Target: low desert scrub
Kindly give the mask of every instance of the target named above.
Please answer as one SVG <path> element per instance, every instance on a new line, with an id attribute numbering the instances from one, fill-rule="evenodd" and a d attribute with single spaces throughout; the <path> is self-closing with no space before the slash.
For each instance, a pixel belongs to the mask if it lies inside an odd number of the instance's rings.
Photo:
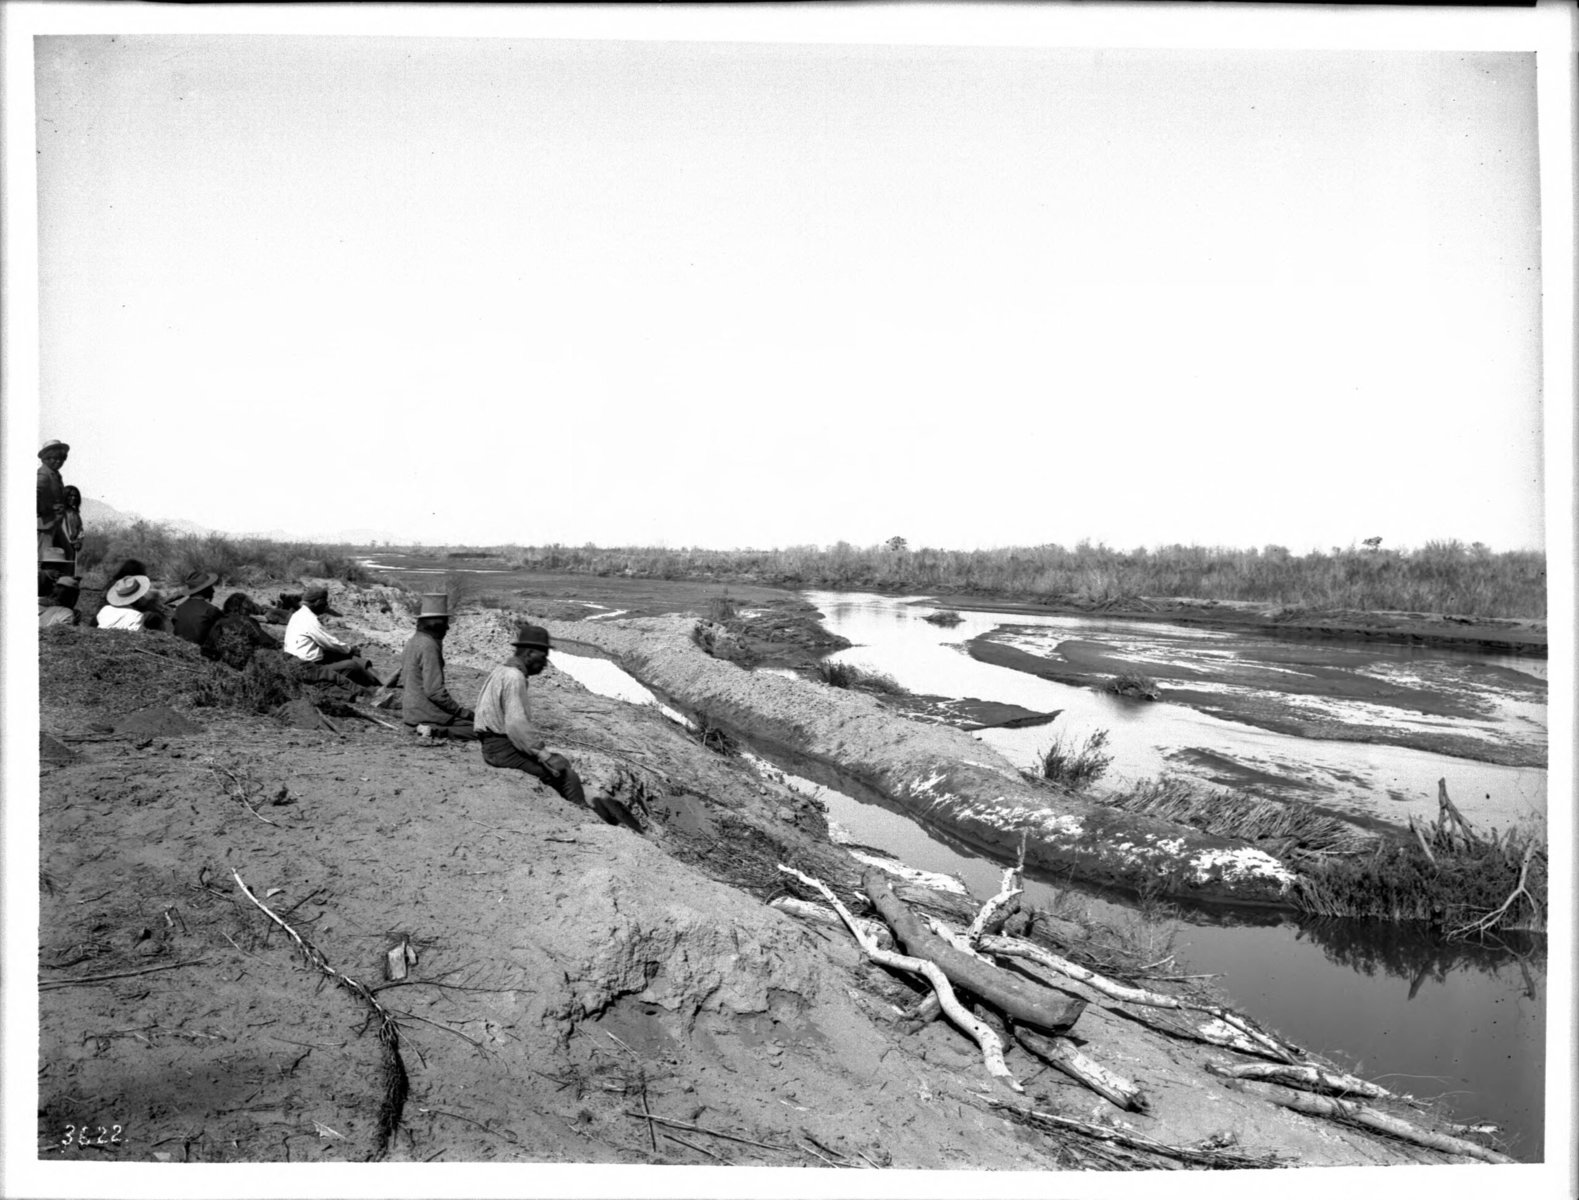
<path id="1" fill-rule="evenodd" d="M 860 690 L 896 696 L 905 694 L 905 689 L 887 674 L 842 661 L 838 662 L 823 660 L 816 664 L 817 674 L 822 681 L 830 686 L 843 689 Z"/>
<path id="2" fill-rule="evenodd" d="M 1073 790 L 1081 790 L 1100 780 L 1113 761 L 1113 756 L 1104 752 L 1109 736 L 1107 729 L 1099 729 L 1088 735 L 1082 742 L 1077 742 L 1060 734 L 1040 756 L 1040 774 L 1042 778 Z"/>
<path id="3" fill-rule="evenodd" d="M 98 574 L 91 582 L 102 586 L 104 572 L 129 557 L 143 561 L 154 578 L 175 582 L 196 570 L 217 571 L 225 584 L 248 586 L 271 580 L 311 577 L 366 584 L 372 578 L 352 547 L 177 532 L 157 522 L 137 521 L 127 525 L 86 529 L 77 568 L 86 575 Z"/>

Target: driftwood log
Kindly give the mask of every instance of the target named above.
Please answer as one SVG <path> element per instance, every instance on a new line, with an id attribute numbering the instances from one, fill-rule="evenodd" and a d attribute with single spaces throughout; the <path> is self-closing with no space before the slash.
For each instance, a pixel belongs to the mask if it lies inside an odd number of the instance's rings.
<path id="1" fill-rule="evenodd" d="M 1122 1110 L 1145 1113 L 1149 1110 L 1149 1101 L 1137 1084 L 1105 1068 L 1082 1053 L 1066 1038 L 1049 1038 L 1018 1027 L 1014 1034 L 1016 1041 L 1025 1048 L 1071 1078 L 1101 1095 Z"/>
<path id="2" fill-rule="evenodd" d="M 1238 1086 L 1282 1106 L 1304 1114 L 1339 1120 L 1382 1132 L 1406 1141 L 1443 1152 L 1497 1164 L 1512 1164 L 1518 1160 L 1473 1142 L 1423 1129 L 1409 1122 L 1352 1101 L 1298 1091 L 1267 1083 L 1240 1082 Z"/>
<path id="3" fill-rule="evenodd" d="M 1220 1077 L 1278 1083 L 1305 1090 L 1347 1096 L 1359 1096 L 1374 1099 L 1386 1098 L 1393 1094 L 1381 1086 L 1349 1074 L 1326 1071 L 1312 1064 L 1249 1063 L 1232 1065 L 1208 1062 L 1207 1070 Z"/>
<path id="4" fill-rule="evenodd" d="M 1196 1002 L 1146 989 L 1132 987 L 1118 983 L 1022 939 L 999 936 L 984 936 L 978 940 L 981 950 L 1002 956 L 1013 957 L 1036 963 L 1082 983 L 1112 999 L 1158 1008 L 1202 1012 L 1215 1020 L 1198 1028 L 1201 1040 L 1275 1058 L 1285 1062 L 1293 1062 L 1298 1057 L 1292 1048 L 1258 1029 L 1247 1019 L 1217 1005 Z"/>
<path id="5" fill-rule="evenodd" d="M 1073 1026 L 1087 1005 L 1084 1000 L 1068 997 L 1046 987 L 1015 977 L 968 953 L 960 951 L 933 932 L 895 896 L 881 870 L 869 869 L 862 876 L 862 888 L 909 954 L 936 964 L 952 984 L 960 985 L 1020 1023 L 1059 1034 Z"/>
<path id="6" fill-rule="evenodd" d="M 982 1052 L 984 1064 L 991 1075 L 1002 1080 L 1017 1093 L 1024 1090 L 1004 1062 L 1002 1041 L 992 1028 L 969 1012 L 958 1000 L 945 973 L 937 964 L 919 957 L 881 949 L 867 936 L 854 917 L 825 883 L 780 863 L 779 871 L 794 877 L 823 896 L 844 921 L 868 958 L 884 966 L 921 975 L 932 985 L 944 1012 L 961 1029 L 974 1039 Z"/>

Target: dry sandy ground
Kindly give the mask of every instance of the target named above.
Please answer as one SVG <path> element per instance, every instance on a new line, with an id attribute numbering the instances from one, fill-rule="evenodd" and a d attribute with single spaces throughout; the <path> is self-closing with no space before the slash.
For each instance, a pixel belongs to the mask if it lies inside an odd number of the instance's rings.
<path id="1" fill-rule="evenodd" d="M 920 996 L 917 986 L 865 961 L 843 933 L 806 926 L 763 903 L 784 889 L 773 865 L 783 860 L 830 880 L 854 903 L 855 863 L 829 842 L 815 804 L 700 746 L 654 712 L 593 695 L 556 670 L 533 682 L 534 712 L 550 739 L 611 787 L 642 779 L 654 819 L 646 837 L 605 825 L 525 777 L 487 768 L 475 748 L 423 743 L 373 720 L 337 719 L 338 731 L 294 729 L 273 718 L 191 703 L 193 683 L 214 668 L 170 637 L 53 628 L 41 636 L 40 876 L 38 1150 L 45 1161 L 363 1161 L 377 1157 L 389 1075 L 368 1002 L 309 962 L 238 886 L 241 882 L 395 1018 L 409 1088 L 386 1156 L 397 1161 L 726 1164 L 818 1169 L 891 1167 L 1047 1170 L 1098 1165 L 1090 1143 L 1013 1123 L 986 1100 L 1016 1098 L 986 1077 L 974 1047 L 944 1021 L 907 1033 L 894 1014 Z M 1008 1060 L 1037 1108 L 1130 1129 L 1172 1144 L 1211 1144 L 1303 1165 L 1449 1162 L 1444 1156 L 1281 1109 L 1204 1073 L 1204 1063 L 1239 1057 L 1137 1027 L 1076 983 L 1065 986 L 1091 1002 L 1073 1032 L 1087 1054 L 1145 1086 L 1152 1111 L 1126 1114 L 1015 1048 Z M 490 612 L 460 619 L 448 645 L 452 683 L 466 696 L 503 649 Z M 375 591 L 337 600 L 347 627 L 391 659 L 410 624 Z M 416 952 L 405 981 L 386 980 L 387 951 L 405 942 Z"/>

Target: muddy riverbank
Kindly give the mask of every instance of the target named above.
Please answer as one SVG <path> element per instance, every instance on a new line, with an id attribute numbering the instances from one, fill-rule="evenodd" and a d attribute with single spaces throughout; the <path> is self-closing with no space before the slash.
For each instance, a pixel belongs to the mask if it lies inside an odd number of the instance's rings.
<path id="1" fill-rule="evenodd" d="M 42 1161 L 213 1162 L 364 1161 L 375 1154 L 388 1082 L 365 1006 L 303 959 L 236 881 L 304 934 L 333 968 L 368 985 L 400 1025 L 408 1092 L 389 1158 L 414 1164 L 496 1161 L 1058 1171 L 1092 1163 L 1071 1136 L 1031 1130 L 997 1110 L 978 1053 L 944 1021 L 908 1033 L 893 1015 L 920 995 L 915 985 L 863 961 L 847 937 L 807 927 L 763 903 L 784 891 L 778 861 L 824 877 L 853 903 L 860 864 L 827 840 L 825 814 L 802 794 L 703 746 L 651 709 L 593 695 L 555 669 L 533 683 L 533 719 L 602 788 L 641 788 L 652 817 L 647 837 L 604 825 L 523 777 L 486 768 L 473 747 L 415 742 L 375 709 L 312 731 L 200 699 L 208 665 L 168 636 L 53 628 L 41 636 L 41 724 L 52 751 L 40 760 L 39 1154 Z M 1145 1084 L 1149 1111 L 1114 1115 L 1121 1126 L 1169 1144 L 1213 1145 L 1298 1165 L 1389 1165 L 1453 1161 L 1453 1157 L 1293 1112 L 1205 1069 L 1237 1055 L 1138 1025 L 1068 978 L 1056 986 L 1089 1002 L 1075 1030 L 1086 1053 Z M 336 590 L 342 629 L 391 662 L 411 626 L 386 589 Z M 452 687 L 468 697 L 504 648 L 498 612 L 460 617 L 447 647 Z M 1089 1116 L 1105 1102 L 1013 1046 L 1008 1060 L 1039 1110 Z M 1117 944 L 1071 911 L 1053 923 L 1071 955 Z M 390 946 L 413 948 L 407 979 L 385 979 Z M 1129 932 L 1133 972 L 1153 935 L 1141 919 Z M 119 1132 L 89 1147 L 67 1137 L 84 1124 Z"/>

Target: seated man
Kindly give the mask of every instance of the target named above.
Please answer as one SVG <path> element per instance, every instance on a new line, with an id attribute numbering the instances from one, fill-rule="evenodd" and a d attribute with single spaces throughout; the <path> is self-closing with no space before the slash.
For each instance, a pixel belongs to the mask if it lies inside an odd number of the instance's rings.
<path id="1" fill-rule="evenodd" d="M 222 615 L 221 609 L 212 603 L 219 576 L 212 572 L 197 570 L 188 575 L 184 581 L 187 596 L 173 613 L 173 632 L 179 637 L 201 646 L 212 628 Z"/>
<path id="2" fill-rule="evenodd" d="M 82 617 L 76 608 L 79 596 L 79 582 L 75 577 L 64 576 L 54 581 L 52 593 L 48 600 L 40 600 L 39 624 L 41 628 L 57 624 L 78 625 Z"/>
<path id="3" fill-rule="evenodd" d="M 155 599 L 150 579 L 145 575 L 128 575 L 117 580 L 106 592 L 106 604 L 97 614 L 96 623 L 99 628 L 137 631 L 157 627 L 149 624 L 149 615 L 154 612 Z"/>
<path id="4" fill-rule="evenodd" d="M 402 714 L 405 725 L 420 736 L 464 740 L 478 740 L 473 724 L 473 711 L 454 700 L 447 690 L 444 677 L 443 640 L 449 629 L 448 596 L 439 594 L 423 594 L 415 632 L 404 649 L 401 671 L 404 684 Z"/>
<path id="5" fill-rule="evenodd" d="M 492 671 L 482 688 L 476 707 L 474 721 L 485 762 L 492 767 L 517 769 L 537 777 L 571 803 L 593 809 L 607 824 L 623 824 L 640 834 L 642 826 L 620 802 L 600 796 L 588 803 L 578 774 L 562 755 L 546 752 L 545 745 L 532 728 L 528 708 L 528 678 L 541 673 L 547 664 L 550 645 L 548 632 L 540 626 L 522 622 L 512 642 L 514 655 Z"/>
<path id="6" fill-rule="evenodd" d="M 321 586 L 309 588 L 304 592 L 300 606 L 291 616 L 286 627 L 284 648 L 286 653 L 315 667 L 332 672 L 342 678 L 369 688 L 385 687 L 385 681 L 379 677 L 371 661 L 360 656 L 360 647 L 347 644 L 324 630 L 319 620 L 322 615 L 340 615 L 329 607 L 327 590 Z"/>

